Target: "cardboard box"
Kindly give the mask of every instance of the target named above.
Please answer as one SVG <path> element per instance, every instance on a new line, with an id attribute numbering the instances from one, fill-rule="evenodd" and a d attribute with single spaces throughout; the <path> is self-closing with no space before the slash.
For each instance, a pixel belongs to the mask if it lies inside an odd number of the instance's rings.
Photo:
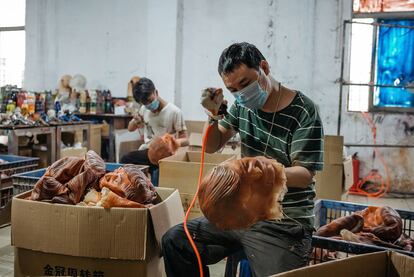
<path id="1" fill-rule="evenodd" d="M 332 136 L 328 135 L 324 137 L 324 166 L 323 171 L 317 172 L 315 177 L 316 183 L 316 197 L 319 199 L 324 199 L 341 200 L 343 189 L 343 136 Z"/>
<path id="2" fill-rule="evenodd" d="M 201 133 L 196 133 L 194 132 L 189 135 L 189 150 L 192 151 L 196 151 L 200 152 L 202 149 L 202 144 L 203 134 Z"/>
<path id="3" fill-rule="evenodd" d="M 159 257 L 160 242 L 163 235 L 168 229 L 177 224 L 181 223 L 184 215 L 180 198 L 177 190 L 168 188 L 156 188 L 160 198 L 160 202 L 152 207 L 143 209 L 121 208 L 104 209 L 99 207 L 90 207 L 66 205 L 24 200 L 31 192 L 24 193 L 13 198 L 12 207 L 12 245 L 16 247 L 15 272 L 16 276 L 35 275 L 45 275 L 44 270 L 49 266 L 56 270 L 56 266 L 79 270 L 88 270 L 93 277 L 93 271 L 103 273 L 99 276 L 162 276 L 162 261 Z M 35 262 L 32 257 L 37 257 Z"/>
<path id="4" fill-rule="evenodd" d="M 403 277 L 410 277 L 414 276 L 414 258 L 394 252 L 378 252 L 376 253 L 364 254 L 351 257 L 309 266 L 294 270 L 274 275 L 271 277 L 332 277 L 330 276 L 341 277 L 357 276 L 366 277 L 392 277 L 396 276 Z"/>
<path id="5" fill-rule="evenodd" d="M 188 151 L 186 152 L 178 152 L 174 155 L 166 158 L 159 161 L 159 187 L 170 187 L 177 188 L 181 194 L 182 193 L 195 194 L 197 185 L 200 167 L 201 153 L 199 152 Z M 205 153 L 205 160 L 203 172 L 203 177 L 207 175 L 210 170 L 220 163 L 228 160 L 235 159 L 235 156 L 230 154 L 209 154 Z"/>
<path id="6" fill-rule="evenodd" d="M 101 259 L 63 255 L 48 253 L 15 247 L 14 254 L 14 276 L 19 277 L 27 276 L 28 274 L 38 276 L 92 276 L 150 276 L 165 276 L 165 271 L 162 257 L 152 257 L 150 261 L 140 262 L 131 260 Z"/>
<path id="7" fill-rule="evenodd" d="M 99 156 L 101 155 L 101 151 L 102 141 L 101 131 L 103 124 L 91 124 L 90 127 L 90 142 L 89 149 L 95 151 Z"/>
<path id="8" fill-rule="evenodd" d="M 186 120 L 185 123 L 187 128 L 187 132 L 190 136 L 191 133 L 197 133 L 202 134 L 203 132 L 206 121 L 200 121 Z"/>
<path id="9" fill-rule="evenodd" d="M 324 136 L 324 164 L 327 165 L 342 165 L 343 161 L 343 136 L 337 136 L 328 135 Z"/>
<path id="10" fill-rule="evenodd" d="M 353 167 L 352 156 L 350 156 L 346 158 L 343 163 L 344 171 L 344 190 L 347 191 L 351 188 L 354 182 Z"/>
<path id="11" fill-rule="evenodd" d="M 186 213 L 189 207 L 194 196 L 194 194 L 182 193 L 180 193 L 180 196 L 184 212 Z M 197 199 L 194 206 L 193 207 L 190 212 L 189 218 L 191 219 L 203 216 L 203 214 L 201 210 Z"/>
<path id="12" fill-rule="evenodd" d="M 316 183 L 316 199 L 324 199 L 341 200 L 343 189 L 343 165 L 337 165 L 325 164 L 323 171 L 317 172 L 315 177 Z"/>
<path id="13" fill-rule="evenodd" d="M 87 149 L 86 147 L 76 148 L 72 147 L 68 147 L 60 150 L 60 158 L 69 157 L 84 157 L 87 151 Z"/>

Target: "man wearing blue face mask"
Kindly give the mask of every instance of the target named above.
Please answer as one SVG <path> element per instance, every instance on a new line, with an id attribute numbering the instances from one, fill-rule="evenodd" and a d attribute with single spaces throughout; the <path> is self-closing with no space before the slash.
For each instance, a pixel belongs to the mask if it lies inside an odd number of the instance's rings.
<path id="1" fill-rule="evenodd" d="M 160 137 L 167 133 L 174 135 L 180 146 L 184 146 L 188 145 L 187 131 L 181 110 L 173 104 L 168 102 L 161 98 L 154 84 L 150 79 L 144 77 L 139 79 L 139 81 L 133 85 L 133 96 L 136 101 L 137 102 L 142 105 L 138 112 L 129 123 L 128 128 L 130 132 L 140 129 L 144 129 L 144 142 L 137 151 L 132 151 L 121 158 L 121 163 L 130 163 L 150 166 L 150 173 L 158 167 L 158 165 L 152 164 L 148 157 L 148 146 L 152 139 L 157 136 Z"/>
<path id="2" fill-rule="evenodd" d="M 223 231 L 216 229 L 204 216 L 188 222 L 188 228 L 199 250 L 208 277 L 208 265 L 214 263 L 236 252 L 243 251 L 248 259 L 253 276 L 266 276 L 305 266 L 311 250 L 311 240 L 313 229 L 314 214 L 313 210 L 315 193 L 313 177 L 316 171 L 323 169 L 323 127 L 315 104 L 303 93 L 283 86 L 270 75 L 270 66 L 262 54 L 254 45 L 244 42 L 232 44 L 223 51 L 219 59 L 218 71 L 225 85 L 235 98 L 235 102 L 230 108 L 227 115 L 219 115 L 223 101 L 223 90 L 210 88 L 202 92 L 201 103 L 209 116 L 208 124 L 212 124 L 207 142 L 206 151 L 212 153 L 222 148 L 235 133 L 240 134 L 242 157 L 265 156 L 276 160 L 285 166 L 288 190 L 282 202 L 284 217 L 281 221 L 266 220 L 257 222 L 246 230 Z M 166 271 L 168 276 L 198 276 L 197 260 L 180 224 L 172 228 L 164 235 L 162 246 Z"/>

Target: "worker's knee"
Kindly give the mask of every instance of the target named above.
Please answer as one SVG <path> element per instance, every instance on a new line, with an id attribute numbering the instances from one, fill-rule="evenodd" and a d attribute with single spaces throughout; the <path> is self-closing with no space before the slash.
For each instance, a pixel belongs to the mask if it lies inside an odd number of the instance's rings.
<path id="1" fill-rule="evenodd" d="M 171 228 L 163 235 L 162 240 L 162 249 L 165 250 L 173 248 L 175 248 L 176 243 L 182 241 L 183 228 L 182 224 L 178 225 L 177 225 Z"/>
<path id="2" fill-rule="evenodd" d="M 128 163 L 126 157 L 127 156 L 122 156 L 120 160 L 120 164 L 121 163 L 123 164 Z"/>

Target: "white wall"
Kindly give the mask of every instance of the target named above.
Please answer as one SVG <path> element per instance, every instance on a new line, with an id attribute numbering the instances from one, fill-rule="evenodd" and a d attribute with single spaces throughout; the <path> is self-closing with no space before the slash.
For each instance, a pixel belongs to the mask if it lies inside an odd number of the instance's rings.
<path id="1" fill-rule="evenodd" d="M 89 88 L 109 88 L 115 96 L 126 96 L 127 83 L 133 75 L 150 76 L 165 95 L 168 100 L 173 100 L 174 74 L 170 69 L 175 67 L 175 35 L 176 5 L 174 1 L 121 0 L 117 1 L 107 0 L 90 0 L 86 1 L 78 0 L 36 0 L 27 2 L 26 22 L 27 46 L 26 56 L 25 87 L 31 90 L 39 90 L 55 88 L 60 77 L 64 74 L 72 74 L 81 73 L 87 77 Z"/>
<path id="2" fill-rule="evenodd" d="M 340 77 L 340 57 L 342 42 L 341 26 L 344 20 L 350 17 L 350 1 L 316 0 L 311 1 L 291 0 L 269 0 L 265 1 L 245 0 L 214 1 L 208 0 L 200 1 L 184 0 L 182 80 L 182 104 L 185 115 L 201 119 L 205 118 L 196 101 L 201 88 L 208 86 L 223 86 L 222 82 L 217 73 L 217 64 L 219 56 L 222 50 L 233 42 L 246 41 L 253 43 L 261 50 L 269 62 L 274 76 L 285 85 L 291 88 L 300 90 L 310 97 L 319 105 L 325 128 L 325 132 L 329 134 L 335 134 L 338 111 L 339 86 L 335 81 Z"/>
<path id="3" fill-rule="evenodd" d="M 250 0 L 194 0 L 122 0 L 118 1 L 104 0 L 36 0 L 27 2 L 26 22 L 27 36 L 26 70 L 25 79 L 26 88 L 35 90 L 55 88 L 60 75 L 82 73 L 87 77 L 89 89 L 100 86 L 111 89 L 115 96 L 125 96 L 127 82 L 132 75 L 146 76 L 153 79 L 162 96 L 182 107 L 187 119 L 205 119 L 205 115 L 199 105 L 200 90 L 207 86 L 224 86 L 217 72 L 218 57 L 224 48 L 236 41 L 247 41 L 257 45 L 269 61 L 274 76 L 286 86 L 303 91 L 319 105 L 325 126 L 325 133 L 336 134 L 339 87 L 335 82 L 340 75 L 341 23 L 350 16 L 350 0 L 268 0 L 264 1 Z M 227 92 L 226 98 L 233 100 Z"/>

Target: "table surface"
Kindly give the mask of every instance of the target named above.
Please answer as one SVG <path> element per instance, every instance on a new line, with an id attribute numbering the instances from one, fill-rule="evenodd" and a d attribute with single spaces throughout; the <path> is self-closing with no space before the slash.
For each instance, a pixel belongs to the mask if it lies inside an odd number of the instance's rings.
<path id="1" fill-rule="evenodd" d="M 21 129 L 40 128 L 44 128 L 62 126 L 70 126 L 77 125 L 90 124 L 93 122 L 87 121 L 79 121 L 77 122 L 70 122 L 54 123 L 47 125 L 4 125 L 0 125 L 0 129 L 12 130 Z"/>
<path id="2" fill-rule="evenodd" d="M 126 114 L 75 114 L 78 116 L 85 118 L 132 118 L 132 115 Z"/>

